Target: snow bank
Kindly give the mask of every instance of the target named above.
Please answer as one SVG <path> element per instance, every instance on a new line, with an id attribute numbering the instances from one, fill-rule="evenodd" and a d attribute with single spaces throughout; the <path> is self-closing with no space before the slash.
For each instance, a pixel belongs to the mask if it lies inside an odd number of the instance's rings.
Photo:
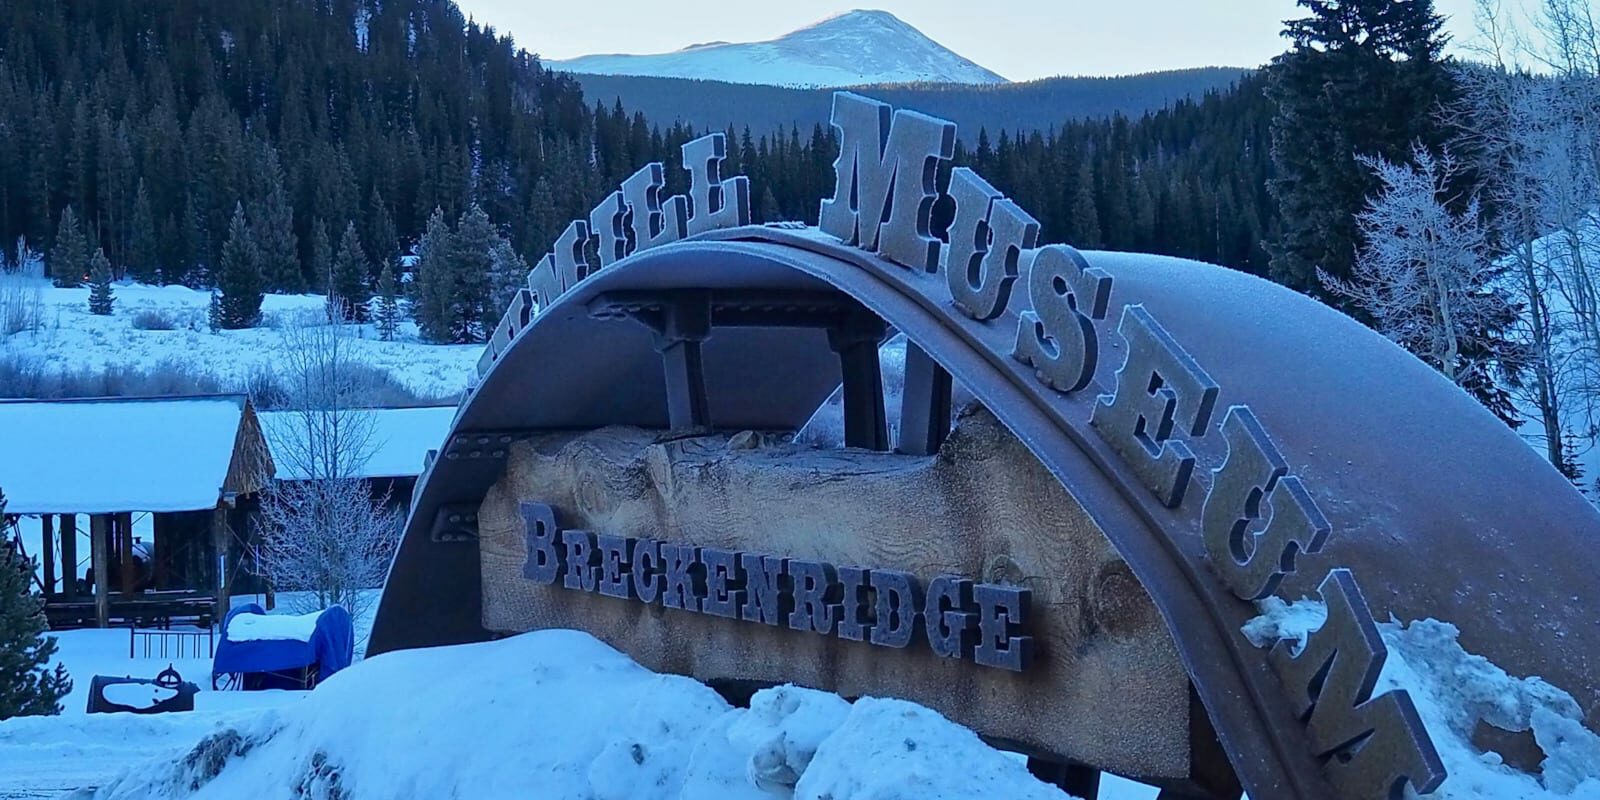
<path id="1" fill-rule="evenodd" d="M 1571 695 L 1537 677 L 1514 678 L 1485 658 L 1465 651 L 1458 642 L 1459 629 L 1451 624 L 1430 619 L 1408 623 L 1392 621 L 1377 625 L 1389 652 L 1376 692 L 1407 689 L 1450 775 L 1433 797 L 1443 800 L 1548 800 L 1555 797 L 1600 800 L 1600 735 L 1583 727 L 1581 709 Z M 1326 607 L 1319 601 L 1304 599 L 1291 604 L 1275 597 L 1257 604 L 1262 614 L 1247 623 L 1241 630 L 1257 647 L 1267 647 L 1280 640 L 1293 640 L 1298 648 L 1326 619 Z M 1480 721 L 1509 732 L 1531 732 L 1545 756 L 1538 776 L 1507 765 L 1498 753 L 1481 751 L 1471 740 Z"/>
<path id="2" fill-rule="evenodd" d="M 309 642 L 315 633 L 317 623 L 322 611 L 302 615 L 284 614 L 261 614 L 241 613 L 234 616 L 228 623 L 225 634 L 228 641 L 239 642 L 278 640 L 289 640 Z"/>
<path id="3" fill-rule="evenodd" d="M 687 678 L 652 673 L 587 634 L 553 629 L 494 642 L 385 654 L 337 674 L 299 703 L 261 713 L 218 729 L 186 754 L 136 767 L 100 789 L 79 791 L 74 798 L 280 798 L 539 797 L 545 800 L 672 800 L 713 797 L 752 800 L 791 797 L 813 800 L 941 800 L 979 796 L 1062 800 L 1066 795 L 1031 778 L 1021 761 L 981 744 L 975 734 L 926 709 L 900 701 L 865 699 L 850 705 L 836 696 L 790 686 L 758 692 L 749 710 L 731 708 L 714 690 Z"/>

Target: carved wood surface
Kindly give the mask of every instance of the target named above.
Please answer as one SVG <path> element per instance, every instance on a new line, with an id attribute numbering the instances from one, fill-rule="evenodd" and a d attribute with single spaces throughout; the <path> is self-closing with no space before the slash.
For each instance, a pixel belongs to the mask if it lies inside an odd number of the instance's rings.
<path id="1" fill-rule="evenodd" d="M 503 634 L 551 627 L 585 629 L 651 668 L 716 681 L 790 682 L 854 696 L 893 696 L 922 703 L 989 736 L 1030 750 L 1136 776 L 1180 778 L 1189 775 L 1189 681 L 1153 602 L 1114 549 L 1066 490 L 986 410 L 967 410 L 938 456 L 921 457 L 853 450 L 813 450 L 752 433 L 657 441 L 655 433 L 632 428 L 538 435 L 512 447 L 505 473 L 483 500 L 479 520 L 484 627 Z M 943 573 L 1032 589 L 1032 633 L 1038 649 L 1034 664 L 1021 674 L 938 657 L 921 644 L 899 650 L 552 587 L 537 586 L 523 577 L 526 548 L 517 504 L 523 500 L 554 505 L 560 527 L 858 566 L 912 571 L 924 582 Z"/>

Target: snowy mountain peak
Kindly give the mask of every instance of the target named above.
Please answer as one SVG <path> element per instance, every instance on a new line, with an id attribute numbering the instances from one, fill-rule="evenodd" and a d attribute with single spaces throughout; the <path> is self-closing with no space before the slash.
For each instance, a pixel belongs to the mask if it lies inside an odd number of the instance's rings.
<path id="1" fill-rule="evenodd" d="M 836 15 L 772 40 L 749 43 L 717 42 L 693 45 L 675 52 L 653 55 L 593 55 L 548 63 L 553 68 L 588 74 L 671 77 L 796 87 L 833 87 L 885 83 L 942 83 L 987 84 L 1006 82 L 1001 76 L 947 49 L 898 17 L 883 10 L 855 10 Z"/>

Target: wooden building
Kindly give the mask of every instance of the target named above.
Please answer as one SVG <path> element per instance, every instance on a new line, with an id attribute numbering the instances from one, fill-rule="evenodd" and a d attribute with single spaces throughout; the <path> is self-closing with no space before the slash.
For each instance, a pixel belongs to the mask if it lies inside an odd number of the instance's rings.
<path id="1" fill-rule="evenodd" d="M 375 498 L 383 498 L 404 517 L 408 512 L 416 481 L 422 472 L 429 452 L 443 446 L 458 408 L 451 405 L 420 407 L 380 407 L 349 410 L 351 425 L 361 431 L 361 453 L 350 476 L 368 480 Z M 260 423 L 273 457 L 276 482 L 306 481 L 312 477 L 305 463 L 306 442 L 313 436 L 310 426 L 327 424 L 324 412 L 312 412 L 308 415 L 293 411 L 265 411 L 260 413 Z"/>
<path id="2" fill-rule="evenodd" d="M 253 408 L 244 395 L 35 401 L 0 401 L 0 485 L 9 499 L 4 528 L 28 554 L 40 560 L 39 581 L 53 629 L 118 623 L 163 624 L 179 619 L 205 625 L 226 614 L 230 595 L 256 580 L 244 566 L 255 532 L 258 495 L 274 472 L 271 456 Z"/>

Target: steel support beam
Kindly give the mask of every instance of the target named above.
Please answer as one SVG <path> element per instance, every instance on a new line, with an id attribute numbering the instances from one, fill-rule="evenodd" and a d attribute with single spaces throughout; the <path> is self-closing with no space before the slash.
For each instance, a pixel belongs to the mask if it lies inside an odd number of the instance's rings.
<path id="1" fill-rule="evenodd" d="M 879 347 L 886 333 L 886 324 L 874 315 L 862 314 L 850 317 L 841 324 L 828 330 L 829 346 L 840 356 L 842 379 L 845 440 L 845 446 L 881 451 L 890 450 L 879 353 Z"/>
<path id="2" fill-rule="evenodd" d="M 951 431 L 952 403 L 952 380 L 950 374 L 933 360 L 923 349 L 908 341 L 905 350 L 904 383 L 896 452 L 913 455 L 931 455 L 936 454 Z"/>

